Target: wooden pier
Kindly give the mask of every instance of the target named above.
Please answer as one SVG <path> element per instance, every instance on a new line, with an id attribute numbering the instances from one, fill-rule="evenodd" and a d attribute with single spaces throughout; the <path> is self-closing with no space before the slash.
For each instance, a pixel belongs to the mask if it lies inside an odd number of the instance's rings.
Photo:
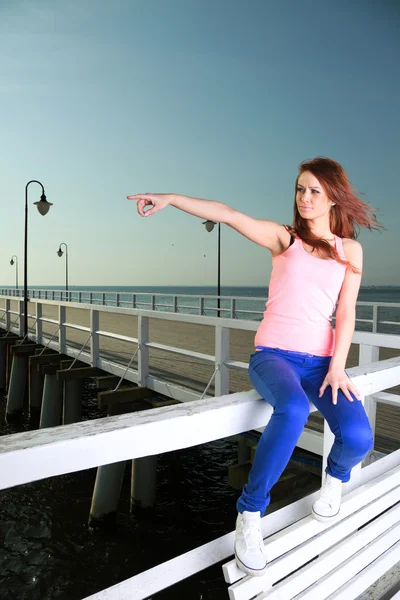
<path id="1" fill-rule="evenodd" d="M 98 503 L 94 493 L 91 516 L 115 509 L 125 460 L 150 461 L 158 454 L 252 431 L 261 431 L 273 411 L 253 390 L 247 374 L 247 365 L 258 323 L 253 322 L 97 306 L 37 300 L 29 302 L 30 340 L 21 340 L 21 300 L 0 299 L 3 303 L 3 325 L 15 338 L 9 343 L 8 334 L 0 348 L 9 357 L 2 376 L 16 385 L 9 396 L 18 397 L 28 364 L 45 379 L 43 393 L 50 405 L 66 403 L 68 385 L 73 383 L 69 396 L 75 404 L 82 377 L 106 377 L 115 387 L 101 396 L 101 404 L 108 407 L 109 417 L 80 423 L 78 410 L 69 425 L 5 436 L 0 439 L 1 488 L 98 466 L 96 488 L 101 491 L 114 486 L 112 497 Z M 317 591 L 320 583 L 308 561 L 316 554 L 328 551 L 338 563 L 321 560 L 330 582 L 325 590 L 338 591 L 338 598 L 349 599 L 348 590 L 362 590 L 393 567 L 398 545 L 399 517 L 396 505 L 400 500 L 400 336 L 356 331 L 347 366 L 351 378 L 360 391 L 375 435 L 375 450 L 386 455 L 378 461 L 368 461 L 354 468 L 350 482 L 344 486 L 343 526 L 318 525 L 308 516 L 315 493 L 263 517 L 263 531 L 272 547 L 276 538 L 278 548 L 267 578 L 245 578 L 232 561 L 223 568 L 226 580 L 230 584 L 229 597 L 233 600 L 281 598 L 271 586 L 283 579 L 282 588 L 293 590 L 285 598 L 296 598 L 311 575 Z M 140 600 L 231 555 L 233 536 L 232 532 L 218 540 L 97 594 L 90 598 Z M 311 416 L 297 446 L 321 456 L 323 468 L 334 437 L 312 405 Z M 137 404 L 133 413 L 115 415 L 111 408 L 119 402 L 117 396 Z M 166 397 L 165 406 L 147 409 L 148 393 Z M 347 562 L 357 575 L 343 576 L 340 561 L 343 549 L 348 553 Z M 117 390 L 121 380 L 134 385 L 138 398 L 133 402 L 130 389 Z M 150 462 L 137 471 L 144 482 Z M 375 551 L 369 553 L 361 550 L 369 539 Z M 288 525 L 295 535 L 284 535 Z M 320 598 L 317 592 L 303 598 Z M 300 570 L 291 575 L 293 563 Z M 284 558 L 288 551 L 294 561 Z M 360 572 L 368 565 L 367 574 Z"/>

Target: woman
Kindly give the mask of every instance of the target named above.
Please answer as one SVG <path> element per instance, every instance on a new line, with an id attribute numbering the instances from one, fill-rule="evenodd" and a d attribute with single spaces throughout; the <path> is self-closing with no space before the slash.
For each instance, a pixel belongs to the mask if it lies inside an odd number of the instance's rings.
<path id="1" fill-rule="evenodd" d="M 358 392 L 345 372 L 345 365 L 355 326 L 355 308 L 362 275 L 362 247 L 355 239 L 358 225 L 370 229 L 379 226 L 369 206 L 356 196 L 341 165 L 328 158 L 318 157 L 301 163 L 296 183 L 293 226 L 285 226 L 271 221 L 254 219 L 221 203 L 171 194 L 139 194 L 127 197 L 137 201 L 137 210 L 142 217 L 148 216 L 169 205 L 201 218 L 227 224 L 252 241 L 271 250 L 273 267 L 264 317 L 255 336 L 255 351 L 250 357 L 249 376 L 256 390 L 273 408 L 273 414 L 259 441 L 248 481 L 237 503 L 238 514 L 236 523 L 235 554 L 238 566 L 249 575 L 263 575 L 267 566 L 267 558 L 260 529 L 260 521 L 270 501 L 270 491 L 286 467 L 308 418 L 310 400 L 327 421 L 336 438 L 328 458 L 325 478 L 318 498 L 313 504 L 313 516 L 320 521 L 333 521 L 340 509 L 342 482 L 349 481 L 351 469 L 365 457 L 373 445 L 372 432 Z M 332 330 L 331 319 L 339 298 L 336 313 L 336 331 Z"/>

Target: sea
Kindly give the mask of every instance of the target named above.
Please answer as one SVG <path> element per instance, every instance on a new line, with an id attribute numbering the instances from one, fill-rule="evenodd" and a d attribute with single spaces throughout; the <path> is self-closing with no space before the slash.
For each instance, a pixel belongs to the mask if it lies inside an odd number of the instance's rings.
<path id="1" fill-rule="evenodd" d="M 130 464 L 127 465 L 116 522 L 104 530 L 93 530 L 88 527 L 88 518 L 96 471 L 92 469 L 28 484 L 0 491 L 0 600 L 80 600 L 233 530 L 236 516 L 235 504 L 240 492 L 228 486 L 228 466 L 237 462 L 237 445 L 229 439 L 219 441 L 159 456 L 157 471 L 157 501 L 154 509 L 137 511 L 131 515 L 129 508 L 130 484 Z M 115 304 L 117 294 L 131 306 L 133 293 L 147 309 L 153 295 L 157 294 L 156 310 L 173 310 L 160 305 L 172 305 L 171 296 L 177 296 L 181 312 L 198 314 L 199 296 L 208 296 L 204 312 L 216 316 L 216 287 L 96 287 L 82 286 L 69 288 L 72 302 L 85 293 L 91 293 L 94 302 L 99 303 Z M 149 598 L 153 600 L 224 600 L 229 596 L 219 564 Z M 388 307 L 387 303 L 400 303 L 400 287 L 362 287 L 358 301 L 380 303 L 378 332 L 400 334 L 400 306 Z M 241 298 L 236 301 L 237 317 L 261 319 L 268 290 L 260 287 L 225 287 L 221 288 L 221 309 L 231 310 L 231 297 Z M 18 423 L 9 423 L 5 418 L 6 397 L 0 398 L 0 436 L 39 428 L 37 416 L 25 414 Z M 82 420 L 96 419 L 105 416 L 97 407 L 97 389 L 89 378 L 84 385 Z M 372 307 L 360 304 L 357 310 L 358 329 L 371 330 Z M 40 287 L 48 293 L 53 289 L 62 296 L 63 286 Z"/>

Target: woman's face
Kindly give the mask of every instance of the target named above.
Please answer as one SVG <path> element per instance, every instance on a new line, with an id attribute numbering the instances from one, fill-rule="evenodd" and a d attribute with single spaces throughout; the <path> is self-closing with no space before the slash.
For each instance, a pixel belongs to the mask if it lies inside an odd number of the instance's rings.
<path id="1" fill-rule="evenodd" d="M 301 217 L 305 219 L 314 219 L 329 214 L 332 202 L 329 199 L 318 179 L 310 172 L 306 171 L 299 176 L 296 192 L 296 205 Z"/>

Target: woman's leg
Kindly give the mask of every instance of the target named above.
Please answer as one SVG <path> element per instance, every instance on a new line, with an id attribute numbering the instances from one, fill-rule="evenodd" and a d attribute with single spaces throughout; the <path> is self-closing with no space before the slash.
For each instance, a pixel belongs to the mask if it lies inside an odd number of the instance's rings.
<path id="1" fill-rule="evenodd" d="M 334 443 L 328 457 L 326 471 L 330 476 L 343 482 L 349 481 L 352 468 L 363 460 L 373 446 L 373 434 L 364 408 L 361 402 L 352 395 L 353 402 L 349 401 L 340 389 L 338 392 L 337 405 L 332 404 L 332 393 L 330 385 L 325 391 L 323 396 L 319 399 L 319 391 L 326 374 L 329 365 L 315 369 L 314 373 L 303 373 L 302 385 L 309 398 L 326 420 L 335 437 Z"/>
<path id="2" fill-rule="evenodd" d="M 252 467 L 249 478 L 237 503 L 238 513 L 259 511 L 263 515 L 270 500 L 270 491 L 284 470 L 290 458 L 307 420 L 309 413 L 309 401 L 300 383 L 300 376 L 297 371 L 297 366 L 301 365 L 302 359 L 296 362 L 296 357 L 287 359 L 279 355 L 279 351 L 260 351 L 252 355 L 249 366 L 249 373 L 252 383 L 259 394 L 274 407 L 273 414 L 258 443 Z"/>

